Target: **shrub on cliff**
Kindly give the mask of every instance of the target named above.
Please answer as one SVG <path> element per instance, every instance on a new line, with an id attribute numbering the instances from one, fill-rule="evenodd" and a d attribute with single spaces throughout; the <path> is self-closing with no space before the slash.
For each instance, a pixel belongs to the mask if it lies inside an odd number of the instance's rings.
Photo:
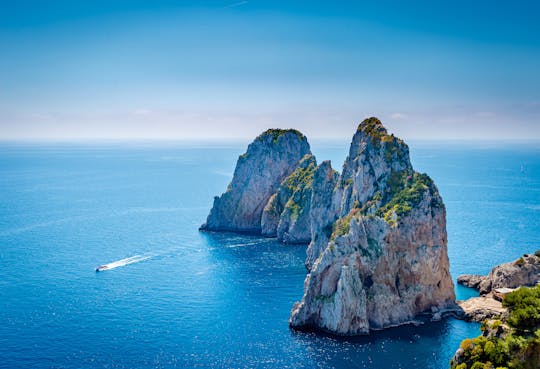
<path id="1" fill-rule="evenodd" d="M 508 323 L 516 329 L 525 332 L 536 329 L 540 326 L 540 285 L 533 288 L 521 288 L 507 295 L 503 301 L 503 306 L 508 308 L 510 312 Z"/>
<path id="2" fill-rule="evenodd" d="M 496 321 L 492 324 L 487 323 L 483 324 L 484 335 L 471 339 L 463 340 L 457 354 L 451 362 L 451 369 L 503 368 L 516 369 L 536 369 L 540 367 L 540 286 L 529 288 L 523 287 L 507 295 L 503 301 L 503 305 L 509 309 L 509 315 L 506 322 L 509 326 L 505 336 L 498 334 L 501 322 Z"/>

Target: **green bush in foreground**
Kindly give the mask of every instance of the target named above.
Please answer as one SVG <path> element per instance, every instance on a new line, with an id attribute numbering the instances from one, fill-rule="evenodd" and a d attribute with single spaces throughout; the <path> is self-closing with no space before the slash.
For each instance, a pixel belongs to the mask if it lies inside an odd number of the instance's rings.
<path id="1" fill-rule="evenodd" d="M 507 321 L 508 321 L 509 325 L 518 330 L 526 332 L 536 329 L 540 326 L 540 285 L 533 288 L 521 288 L 507 295 L 503 301 L 503 306 L 508 308 L 510 311 L 510 315 Z"/>
<path id="2" fill-rule="evenodd" d="M 500 321 L 488 322 L 483 324 L 484 335 L 471 339 L 464 339 L 460 346 L 461 355 L 458 362 L 451 360 L 451 369 L 500 369 L 504 368 L 511 369 L 540 369 L 540 286 L 530 288 L 521 288 L 507 295 L 503 301 L 503 305 L 509 309 L 509 316 L 507 320 L 506 335 L 499 335 L 500 329 L 504 323 Z"/>

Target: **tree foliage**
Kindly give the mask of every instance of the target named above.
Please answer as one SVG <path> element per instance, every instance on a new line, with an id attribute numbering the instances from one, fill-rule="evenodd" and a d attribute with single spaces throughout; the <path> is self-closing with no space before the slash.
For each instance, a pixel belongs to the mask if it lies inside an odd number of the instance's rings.
<path id="1" fill-rule="evenodd" d="M 471 339 L 466 339 L 461 342 L 460 349 L 461 353 L 458 362 L 451 360 L 451 369 L 540 369 L 540 286 L 530 288 L 521 288 L 507 295 L 503 301 L 503 305 L 509 309 L 509 315 L 506 322 L 496 321 L 483 323 L 484 335 Z M 508 324 L 506 335 L 502 337 L 492 332 L 498 332 L 501 324 Z"/>

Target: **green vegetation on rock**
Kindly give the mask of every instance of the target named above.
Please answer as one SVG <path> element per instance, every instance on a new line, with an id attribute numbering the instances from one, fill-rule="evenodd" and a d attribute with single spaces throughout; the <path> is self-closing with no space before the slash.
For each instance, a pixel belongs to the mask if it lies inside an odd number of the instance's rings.
<path id="1" fill-rule="evenodd" d="M 337 220 L 334 224 L 333 231 L 331 237 L 331 239 L 335 239 L 337 237 L 343 236 L 349 233 L 350 229 L 350 223 L 353 215 L 351 214 L 348 215 Z"/>
<path id="2" fill-rule="evenodd" d="M 507 320 L 508 324 L 517 330 L 525 332 L 531 332 L 531 330 L 540 328 L 540 285 L 533 288 L 521 288 L 507 295 L 503 301 L 503 306 L 508 308 L 510 310 L 510 314 Z"/>
<path id="3" fill-rule="evenodd" d="M 291 219 L 297 219 L 299 215 L 302 210 L 300 205 L 294 201 L 294 197 L 291 197 L 287 202 L 285 205 L 285 209 L 286 209 L 290 212 L 291 216 Z"/>
<path id="4" fill-rule="evenodd" d="M 350 225 L 353 218 L 357 218 L 362 215 L 361 209 L 357 208 L 353 208 L 346 216 L 340 218 L 334 223 L 331 236 L 330 237 L 331 240 L 334 240 L 335 238 L 343 236 L 349 233 L 350 229 Z"/>
<path id="5" fill-rule="evenodd" d="M 316 169 L 316 161 L 314 155 L 305 155 L 301 160 L 298 168 L 285 179 L 281 184 L 282 190 L 285 189 L 290 195 L 290 196 L 285 205 L 285 210 L 289 211 L 293 220 L 298 219 L 298 216 L 304 211 L 305 204 L 308 203 L 311 196 L 311 189 L 313 181 L 313 176 Z"/>
<path id="6" fill-rule="evenodd" d="M 298 139 L 301 140 L 305 138 L 305 137 L 302 133 L 297 130 L 293 129 L 269 129 L 257 137 L 257 140 L 261 140 L 266 136 L 271 136 L 274 144 L 278 142 L 279 138 L 283 135 L 287 133 L 292 133 L 297 136 Z"/>
<path id="7" fill-rule="evenodd" d="M 476 338 L 463 340 L 458 351 L 458 357 L 452 360 L 450 364 L 452 369 L 500 368 L 517 369 L 536 369 L 540 367 L 540 286 L 529 288 L 523 287 L 505 296 L 502 304 L 509 309 L 509 315 L 506 321 L 497 320 L 483 323 L 482 328 L 484 334 Z"/>
<path id="8" fill-rule="evenodd" d="M 362 132 L 371 137 L 380 141 L 383 137 L 388 136 L 387 130 L 386 129 L 378 118 L 374 117 L 370 117 L 361 122 L 357 130 Z"/>
<path id="9" fill-rule="evenodd" d="M 388 178 L 387 189 L 385 196 L 386 201 L 385 205 L 378 209 L 376 214 L 384 219 L 392 225 L 393 225 L 401 218 L 406 215 L 421 202 L 426 192 L 431 192 L 433 198 L 431 206 L 436 208 L 443 206 L 437 191 L 431 179 L 427 174 L 423 174 L 406 170 L 396 172 L 392 172 Z"/>
<path id="10" fill-rule="evenodd" d="M 374 117 L 366 118 L 359 126 L 357 130 L 362 132 L 366 135 L 371 138 L 373 144 L 377 147 L 383 146 L 386 160 L 391 160 L 397 156 L 399 158 L 403 155 L 408 154 L 407 147 L 402 140 L 396 137 L 392 134 L 389 135 L 386 129 L 378 118 Z"/>
<path id="11" fill-rule="evenodd" d="M 316 163 L 315 158 L 311 155 L 305 155 L 300 162 L 300 166 L 290 175 L 286 178 L 282 185 L 288 188 L 292 192 L 308 187 L 311 187 L 313 181 L 313 177 L 316 167 Z"/>

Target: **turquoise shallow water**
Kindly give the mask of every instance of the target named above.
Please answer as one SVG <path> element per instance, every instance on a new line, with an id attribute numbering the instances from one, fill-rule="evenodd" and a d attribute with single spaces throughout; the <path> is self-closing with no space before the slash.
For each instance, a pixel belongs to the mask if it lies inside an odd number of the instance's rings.
<path id="1" fill-rule="evenodd" d="M 402 327 L 359 338 L 341 339 L 309 333 L 296 333 L 289 330 L 286 322 L 293 302 L 301 298 L 304 276 L 304 246 L 285 246 L 268 239 L 230 234 L 201 234 L 196 229 L 205 219 L 214 195 L 222 193 L 230 179 L 237 156 L 244 150 L 245 144 L 120 143 L 96 144 L 24 144 L 4 143 L 0 145 L 0 333 L 0 368 L 166 368 L 170 367 L 351 368 L 445 368 L 461 339 L 478 335 L 478 325 L 451 319 L 418 327 Z M 540 145 L 426 145 L 420 143 L 410 146 L 414 166 L 432 175 L 444 198 L 448 213 L 449 253 L 453 277 L 463 273 L 487 273 L 491 266 L 540 248 Z M 312 147 L 319 160 L 330 159 L 340 168 L 349 144 L 312 143 Z M 102 273 L 93 272 L 96 266 L 140 254 L 147 259 Z M 475 293 L 465 288 L 456 288 L 461 298 Z"/>

